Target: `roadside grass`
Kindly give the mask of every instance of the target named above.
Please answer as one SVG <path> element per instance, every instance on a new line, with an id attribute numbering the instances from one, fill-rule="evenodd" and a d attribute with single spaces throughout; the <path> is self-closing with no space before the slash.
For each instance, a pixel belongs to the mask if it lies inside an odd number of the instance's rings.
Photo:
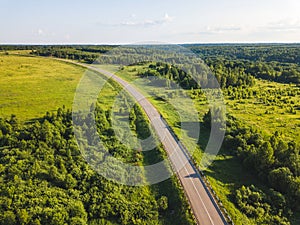
<path id="1" fill-rule="evenodd" d="M 189 136 L 189 130 L 180 129 L 185 126 L 182 124 L 186 121 L 190 122 L 193 118 L 196 123 L 198 119 L 197 108 L 198 106 L 193 104 L 191 98 L 187 95 L 185 91 L 181 90 L 175 90 L 171 88 L 167 89 L 163 86 L 160 85 L 165 82 L 154 83 L 154 81 L 149 81 L 149 80 L 140 78 L 137 74 L 146 70 L 149 64 L 145 65 L 129 66 L 125 66 L 121 69 L 118 69 L 118 67 L 107 65 L 97 65 L 95 66 L 104 69 L 106 69 L 111 72 L 117 71 L 117 75 L 130 83 L 138 88 L 141 93 L 148 98 L 148 99 L 158 110 L 166 121 L 170 124 L 172 128 L 180 139 L 188 149 L 196 150 L 197 146 L 196 144 L 198 137 Z M 202 110 L 204 108 L 209 109 L 202 106 Z"/>
<path id="2" fill-rule="evenodd" d="M 168 204 L 169 206 L 167 210 L 161 212 L 160 219 L 161 224 L 170 225 L 182 225 L 195 224 L 189 205 L 185 197 L 182 189 L 176 176 L 174 174 L 172 177 L 162 182 L 148 186 L 150 192 L 154 195 L 155 199 L 158 199 L 165 195 L 168 199 Z M 113 81 L 109 80 L 103 87 L 101 91 L 98 99 L 98 103 L 102 109 L 107 110 L 112 110 L 111 114 L 114 114 L 114 120 L 125 121 L 129 118 L 127 114 L 119 113 L 119 109 L 123 107 L 122 101 L 116 101 L 116 96 L 120 93 L 121 87 Z M 159 145 L 157 150 L 147 151 L 143 152 L 143 165 L 153 164 L 159 162 L 165 158 L 166 154 Z M 127 98 L 131 98 L 128 94 L 126 97 L 127 101 L 131 101 L 133 99 L 127 99 Z M 144 113 L 144 118 L 149 122 L 149 121 Z"/>
<path id="3" fill-rule="evenodd" d="M 248 185 L 253 184 L 257 186 L 259 183 L 255 177 L 251 175 L 251 173 L 242 167 L 239 161 L 235 158 L 231 156 L 227 155 L 218 155 L 211 166 L 207 170 L 206 168 L 205 174 L 214 190 L 231 217 L 235 224 L 243 225 L 248 224 L 255 224 L 254 220 L 250 219 L 239 210 L 234 203 L 234 194 L 237 189 L 243 185 Z"/>
<path id="4" fill-rule="evenodd" d="M 0 116 L 3 117 L 8 117 L 12 114 L 17 115 L 19 120 L 24 122 L 30 119 L 39 117 L 44 115 L 46 111 L 55 111 L 59 107 L 66 106 L 66 108 L 71 108 L 77 85 L 85 70 L 83 68 L 50 59 L 31 57 L 12 55 L 0 55 Z"/>
<path id="5" fill-rule="evenodd" d="M 232 218 L 235 224 L 256 224 L 254 220 L 249 218 L 238 209 L 234 202 L 233 196 L 236 190 L 243 185 L 248 185 L 253 184 L 263 190 L 267 188 L 259 179 L 248 170 L 243 167 L 241 163 L 237 158 L 232 156 L 228 150 L 222 149 L 211 166 L 204 171 L 208 180 Z M 245 122 L 246 125 L 251 126 L 263 134 L 268 136 L 272 135 L 275 131 L 281 131 L 288 140 L 293 140 L 299 143 L 300 129 L 300 108 L 296 109 L 296 114 L 287 113 L 285 106 L 278 106 L 270 104 L 266 105 L 257 101 L 257 99 L 235 100 L 231 100 L 225 96 L 227 111 L 232 115 Z M 180 118 L 173 106 L 169 103 L 152 95 L 148 98 L 152 103 L 160 112 L 177 135 L 182 139 L 187 148 L 190 148 L 189 143 L 190 138 L 187 133 L 180 132 Z M 134 83 L 143 94 L 148 93 L 159 92 L 159 90 L 154 91 L 156 87 L 139 83 L 137 73 L 147 69 L 148 65 L 130 66 L 118 71 L 117 75 L 128 81 L 138 80 Z M 193 155 L 196 162 L 200 163 L 209 135 L 209 131 L 201 125 L 199 141 L 200 148 L 197 148 Z M 289 88 L 289 85 L 272 82 L 257 80 L 257 85 L 253 87 L 253 91 L 257 91 L 269 89 L 282 89 Z M 208 107 L 206 101 L 195 99 L 195 103 L 201 117 L 208 111 Z M 292 224 L 299 224 L 299 212 L 295 212 L 291 219 Z M 298 95 L 289 99 L 299 105 L 300 100 Z M 186 104 L 181 104 L 183 110 Z"/>

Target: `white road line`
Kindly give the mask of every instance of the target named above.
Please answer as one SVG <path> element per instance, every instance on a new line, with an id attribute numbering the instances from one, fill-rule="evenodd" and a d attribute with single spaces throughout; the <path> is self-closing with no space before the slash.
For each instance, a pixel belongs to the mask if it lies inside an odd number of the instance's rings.
<path id="1" fill-rule="evenodd" d="M 198 196 L 201 201 L 202 204 L 209 218 L 211 223 L 214 224 L 214 223 L 204 203 L 199 192 L 198 191 L 198 190 L 195 185 L 194 181 L 191 179 L 189 180 L 192 182 L 194 189 L 195 189 Z M 181 158 L 176 150 L 176 149 L 175 147 L 175 151 L 180 161 L 183 163 L 182 159 Z M 189 173 L 185 165 L 183 166 L 185 167 L 183 167 L 187 173 L 188 175 Z M 172 147 L 174 148 L 173 144 L 170 141 L 169 137 L 167 136 L 168 139 Z M 180 149 L 183 153 L 183 151 L 178 144 L 177 145 Z M 190 162 L 187 158 L 189 165 L 190 163 Z M 178 172 L 179 174 L 179 171 Z"/>

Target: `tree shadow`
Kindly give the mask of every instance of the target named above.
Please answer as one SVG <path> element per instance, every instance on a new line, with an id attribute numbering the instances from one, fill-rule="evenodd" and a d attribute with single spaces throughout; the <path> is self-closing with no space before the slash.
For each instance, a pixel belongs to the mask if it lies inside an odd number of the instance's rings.
<path id="1" fill-rule="evenodd" d="M 27 125 L 34 124 L 36 122 L 44 122 L 42 121 L 46 118 L 42 117 L 36 117 L 38 118 L 33 118 L 25 121 L 24 124 Z"/>
<path id="2" fill-rule="evenodd" d="M 190 174 L 186 176 L 184 177 L 186 178 L 199 178 L 197 173 L 192 173 L 194 174 Z"/>
<path id="3" fill-rule="evenodd" d="M 235 156 L 227 154 L 225 150 L 222 151 L 226 154 L 219 155 L 217 159 L 213 161 L 213 162 L 205 172 L 205 175 L 211 177 L 217 181 L 219 181 L 221 185 L 229 188 L 230 192 L 227 196 L 230 200 L 230 201 L 234 202 L 235 198 L 235 190 L 239 189 L 243 185 L 247 186 L 254 185 L 258 187 L 263 188 L 264 186 L 256 176 L 255 174 L 251 172 L 248 168 L 244 167 L 241 161 Z"/>
<path id="4" fill-rule="evenodd" d="M 197 140 L 197 142 L 201 149 L 205 149 L 205 148 L 207 145 L 210 135 L 210 129 L 206 128 L 202 122 L 196 121 L 198 122 L 179 122 L 175 124 L 175 126 L 180 128 L 184 131 L 185 131 L 188 136 L 189 137 Z"/>

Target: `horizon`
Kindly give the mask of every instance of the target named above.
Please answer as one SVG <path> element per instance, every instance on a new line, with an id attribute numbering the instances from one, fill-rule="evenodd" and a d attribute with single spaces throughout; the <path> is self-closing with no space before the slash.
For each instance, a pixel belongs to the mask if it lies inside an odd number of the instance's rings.
<path id="1" fill-rule="evenodd" d="M 296 45 L 300 44 L 300 40 L 299 42 L 205 42 L 201 42 L 171 43 L 161 43 L 157 44 L 153 43 L 145 43 L 145 45 L 265 45 L 291 45 L 296 44 Z M 136 45 L 140 45 L 137 43 L 0 43 L 0 46 L 18 46 L 16 45 L 25 46 L 68 46 L 85 45 L 106 46 L 104 45 L 111 46 L 117 46 Z"/>

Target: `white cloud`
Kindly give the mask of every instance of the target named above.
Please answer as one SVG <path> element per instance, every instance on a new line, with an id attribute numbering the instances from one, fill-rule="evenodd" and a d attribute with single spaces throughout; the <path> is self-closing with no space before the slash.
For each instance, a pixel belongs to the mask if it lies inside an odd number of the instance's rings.
<path id="1" fill-rule="evenodd" d="M 122 26 L 133 26 L 146 27 L 160 25 L 169 23 L 173 21 L 173 17 L 171 17 L 166 13 L 163 18 L 155 20 L 150 20 L 150 19 L 142 21 L 125 21 L 117 25 Z"/>
<path id="2" fill-rule="evenodd" d="M 198 31 L 198 34 L 211 35 L 217 34 L 221 34 L 233 32 L 240 31 L 242 30 L 242 27 L 233 25 L 225 25 L 227 26 L 222 26 L 214 27 L 208 26 L 204 28 L 203 27 L 199 33 Z"/>
<path id="3" fill-rule="evenodd" d="M 268 29 L 267 30 L 280 32 L 283 31 L 289 31 L 287 32 L 295 31 L 299 31 L 300 29 L 300 20 L 298 19 L 283 19 L 285 20 L 275 21 L 277 22 L 272 22 L 268 24 L 264 27 L 261 28 L 266 29 Z"/>
<path id="4" fill-rule="evenodd" d="M 38 35 L 43 35 L 44 33 L 45 32 L 41 29 L 37 29 L 39 30 L 37 31 Z"/>

